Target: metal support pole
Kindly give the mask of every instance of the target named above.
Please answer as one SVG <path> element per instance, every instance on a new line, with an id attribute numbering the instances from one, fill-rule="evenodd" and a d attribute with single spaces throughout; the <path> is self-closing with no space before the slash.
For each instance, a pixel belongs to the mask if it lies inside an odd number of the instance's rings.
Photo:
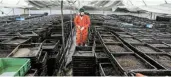
<path id="1" fill-rule="evenodd" d="M 72 28 L 73 24 L 72 20 L 73 22 L 72 10 L 70 10 L 70 15 L 71 13 L 70 17 L 71 15 L 71 41 L 72 39 L 72 35 L 73 37 Z"/>
<path id="2" fill-rule="evenodd" d="M 147 6 L 146 2 L 143 0 L 142 0 L 145 5 L 146 6 Z"/>
<path id="3" fill-rule="evenodd" d="M 51 11 L 51 6 L 50 9 L 50 16 L 52 12 Z"/>
<path id="4" fill-rule="evenodd" d="M 152 11 L 151 14 L 150 19 L 152 19 Z"/>
<path id="5" fill-rule="evenodd" d="M 31 16 L 30 13 L 30 7 L 29 10 L 29 16 Z"/>
<path id="6" fill-rule="evenodd" d="M 64 29 L 63 16 L 63 0 L 61 2 L 61 21 L 62 33 L 62 53 L 64 50 L 65 44 L 64 39 L 65 41 L 64 34 Z"/>
<path id="7" fill-rule="evenodd" d="M 13 11 L 13 15 L 15 15 L 14 8 L 12 9 Z"/>
<path id="8" fill-rule="evenodd" d="M 165 0 L 164 0 L 166 4 L 169 3 Z"/>

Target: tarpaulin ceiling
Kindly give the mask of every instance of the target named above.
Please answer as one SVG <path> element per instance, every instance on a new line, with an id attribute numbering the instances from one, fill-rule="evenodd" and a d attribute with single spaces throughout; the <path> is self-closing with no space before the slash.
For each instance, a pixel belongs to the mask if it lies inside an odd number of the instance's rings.
<path id="1" fill-rule="evenodd" d="M 110 9 L 114 9 L 111 11 L 116 11 L 114 10 L 120 8 L 127 9 L 129 11 L 137 11 L 144 10 L 150 12 L 163 13 L 167 14 L 171 14 L 171 0 L 63 0 L 64 2 L 64 6 L 69 7 L 72 5 L 77 8 L 84 7 L 85 7 L 89 10 L 90 9 L 94 10 L 96 7 L 96 9 L 99 8 L 99 9 L 103 8 Z M 60 6 L 60 1 L 62 0 L 0 0 L 0 7 L 18 8 L 45 8 L 56 7 Z"/>

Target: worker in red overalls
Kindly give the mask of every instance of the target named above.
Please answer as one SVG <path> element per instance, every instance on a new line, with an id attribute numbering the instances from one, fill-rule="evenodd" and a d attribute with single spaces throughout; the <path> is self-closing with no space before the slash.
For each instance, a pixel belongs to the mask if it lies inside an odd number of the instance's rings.
<path id="1" fill-rule="evenodd" d="M 76 42 L 77 46 L 85 46 L 87 40 L 88 34 L 88 29 L 90 25 L 90 17 L 89 16 L 84 14 L 84 9 L 82 8 L 80 9 L 79 10 L 79 14 L 75 16 L 74 21 L 76 28 Z"/>

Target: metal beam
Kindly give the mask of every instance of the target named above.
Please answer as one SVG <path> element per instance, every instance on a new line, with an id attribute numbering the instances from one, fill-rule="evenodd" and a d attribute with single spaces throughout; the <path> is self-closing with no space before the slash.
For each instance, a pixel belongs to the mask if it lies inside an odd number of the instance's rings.
<path id="1" fill-rule="evenodd" d="M 64 29 L 63 16 L 63 0 L 61 2 L 61 21 L 62 33 L 62 53 L 64 50 L 65 46 L 65 42 L 63 41 L 65 40 L 64 36 L 65 38 L 64 33 Z"/>
<path id="2" fill-rule="evenodd" d="M 146 6 L 147 6 L 146 2 L 143 0 L 142 0 L 145 5 Z"/>
<path id="3" fill-rule="evenodd" d="M 169 3 L 165 0 L 164 0 L 166 4 Z"/>

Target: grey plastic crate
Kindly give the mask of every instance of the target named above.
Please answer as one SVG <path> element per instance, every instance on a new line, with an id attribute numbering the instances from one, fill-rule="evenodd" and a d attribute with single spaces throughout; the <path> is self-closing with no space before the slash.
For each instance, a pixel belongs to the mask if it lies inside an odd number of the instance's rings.
<path id="1" fill-rule="evenodd" d="M 154 53 L 150 53 L 152 54 L 147 54 L 145 55 L 149 57 L 147 58 L 151 58 L 149 59 L 155 62 L 155 64 L 158 64 L 165 68 L 167 70 L 171 70 L 171 56 L 167 54 L 163 54 L 159 53 L 160 54 Z"/>
<path id="2" fill-rule="evenodd" d="M 113 65 L 109 63 L 100 63 L 99 66 L 99 71 L 101 76 L 125 76 L 125 75 L 113 67 Z"/>
<path id="3" fill-rule="evenodd" d="M 144 59 L 143 58 L 136 54 L 128 53 L 130 54 L 124 53 L 126 54 L 122 53 L 124 54 L 112 54 L 112 58 L 113 62 L 114 63 L 119 66 L 119 68 L 126 72 L 128 71 L 135 70 L 154 70 L 157 68 L 155 67 L 148 62 Z"/>
<path id="4" fill-rule="evenodd" d="M 146 53 L 165 53 L 165 52 L 151 46 L 147 44 L 131 44 L 131 45 L 137 52 Z"/>
<path id="5" fill-rule="evenodd" d="M 127 74 L 130 76 L 136 76 L 136 73 L 140 73 L 144 75 L 145 76 L 164 76 L 162 77 L 167 76 L 171 76 L 171 71 L 167 70 L 141 70 L 139 71 L 132 71 Z"/>

